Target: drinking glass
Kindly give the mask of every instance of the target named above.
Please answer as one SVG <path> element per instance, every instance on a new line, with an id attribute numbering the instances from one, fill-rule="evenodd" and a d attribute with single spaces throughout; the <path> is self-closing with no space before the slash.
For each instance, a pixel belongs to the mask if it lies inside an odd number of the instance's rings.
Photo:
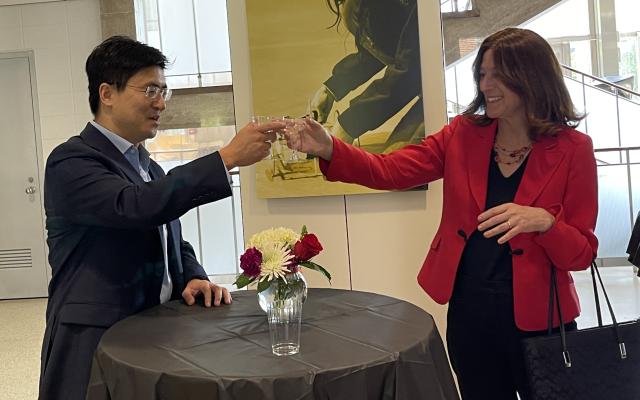
<path id="1" fill-rule="evenodd" d="M 302 140 L 302 135 L 301 133 L 304 128 L 305 120 L 300 118 L 296 119 L 287 118 L 285 121 L 286 127 L 286 131 L 289 136 L 297 136 L 297 140 Z M 283 136 L 281 136 L 282 143 L 281 148 L 283 148 L 283 160 L 288 163 L 305 161 L 297 150 L 289 148 L 286 144 L 286 138 Z"/>
<path id="2" fill-rule="evenodd" d="M 300 348 L 300 331 L 301 325 L 302 303 L 301 297 L 294 297 L 289 299 L 279 300 L 275 300 L 267 304 L 267 315 L 273 355 L 282 356 L 297 354 Z"/>
<path id="3" fill-rule="evenodd" d="M 277 137 L 275 141 L 270 142 L 271 144 L 270 154 L 264 159 L 269 160 L 276 159 L 281 152 L 281 141 L 278 139 L 283 135 L 279 132 L 276 132 Z M 282 121 L 284 117 L 264 116 L 251 116 L 251 122 L 258 127 L 267 123 L 278 121 Z"/>

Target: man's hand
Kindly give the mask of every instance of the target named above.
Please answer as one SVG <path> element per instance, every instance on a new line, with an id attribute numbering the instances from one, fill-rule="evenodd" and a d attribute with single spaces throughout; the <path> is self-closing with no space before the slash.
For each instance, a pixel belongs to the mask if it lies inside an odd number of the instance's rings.
<path id="1" fill-rule="evenodd" d="M 200 279 L 192 279 L 187 283 L 186 287 L 182 293 L 182 296 L 188 306 L 192 306 L 195 302 L 197 297 L 200 295 L 204 295 L 204 303 L 205 307 L 211 307 L 212 301 L 212 292 L 213 294 L 213 306 L 219 306 L 222 304 L 229 304 L 232 302 L 232 298 L 228 290 L 209 281 Z"/>
<path id="2" fill-rule="evenodd" d="M 280 121 L 276 121 L 258 125 L 254 123 L 250 123 L 241 128 L 227 146 L 223 147 L 220 151 L 220 155 L 224 163 L 228 170 L 238 167 L 251 165 L 263 159 L 269 155 L 271 143 L 276 140 L 276 132 L 284 130 L 285 126 L 284 122 Z"/>
<path id="3" fill-rule="evenodd" d="M 328 90 L 326 86 L 322 85 L 316 92 L 311 101 L 310 110 L 313 114 L 314 110 L 316 115 L 316 120 L 321 123 L 325 123 L 332 108 L 335 100 L 333 94 Z"/>

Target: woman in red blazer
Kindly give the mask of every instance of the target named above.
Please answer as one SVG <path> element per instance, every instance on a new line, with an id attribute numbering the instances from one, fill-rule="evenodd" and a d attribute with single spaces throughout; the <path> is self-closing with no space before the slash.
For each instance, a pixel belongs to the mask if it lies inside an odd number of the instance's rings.
<path id="1" fill-rule="evenodd" d="M 293 148 L 319 156 L 321 168 L 327 179 L 359 184 L 378 189 L 393 190 L 407 189 L 443 178 L 444 199 L 441 222 L 418 277 L 418 282 L 435 301 L 442 304 L 449 302 L 447 335 L 448 349 L 464 400 L 483 399 L 516 399 L 516 391 L 526 396 L 525 375 L 520 348 L 520 338 L 544 333 L 547 324 L 550 266 L 556 266 L 564 321 L 568 329 L 574 329 L 580 307 L 570 271 L 585 269 L 596 256 L 597 240 L 593 233 L 597 215 L 597 182 L 596 165 L 590 138 L 573 129 L 581 118 L 575 112 L 554 53 L 546 41 L 532 31 L 509 27 L 490 36 L 482 44 L 473 65 L 477 96 L 467 110 L 438 132 L 429 136 L 419 145 L 411 145 L 389 154 L 374 155 L 333 138 L 316 122 L 309 120 L 301 135 L 289 135 L 289 143 Z M 556 315 L 554 325 L 560 324 Z"/>

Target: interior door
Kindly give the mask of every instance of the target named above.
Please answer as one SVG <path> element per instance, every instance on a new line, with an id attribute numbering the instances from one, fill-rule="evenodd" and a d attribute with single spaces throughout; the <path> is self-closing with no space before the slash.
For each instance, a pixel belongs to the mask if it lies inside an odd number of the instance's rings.
<path id="1" fill-rule="evenodd" d="M 0 53 L 0 138 L 2 142 L 0 152 L 0 299 L 42 297 L 47 295 L 47 282 L 43 214 L 43 204 L 39 168 L 41 153 L 35 81 L 35 68 L 33 52 L 21 52 Z"/>

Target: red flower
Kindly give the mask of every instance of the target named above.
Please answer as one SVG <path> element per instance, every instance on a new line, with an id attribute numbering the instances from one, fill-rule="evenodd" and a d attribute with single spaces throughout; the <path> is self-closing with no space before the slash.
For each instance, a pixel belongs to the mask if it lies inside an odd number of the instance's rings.
<path id="1" fill-rule="evenodd" d="M 260 251 L 254 247 L 253 247 L 246 250 L 244 254 L 241 255 L 240 260 L 240 266 L 244 272 L 244 274 L 250 277 L 257 277 L 261 271 L 260 266 L 262 262 L 262 255 Z"/>
<path id="2" fill-rule="evenodd" d="M 311 258 L 320 253 L 323 248 L 315 234 L 307 234 L 302 237 L 302 239 L 295 243 L 293 249 L 293 253 L 295 256 L 297 261 L 302 262 L 310 260 Z"/>

